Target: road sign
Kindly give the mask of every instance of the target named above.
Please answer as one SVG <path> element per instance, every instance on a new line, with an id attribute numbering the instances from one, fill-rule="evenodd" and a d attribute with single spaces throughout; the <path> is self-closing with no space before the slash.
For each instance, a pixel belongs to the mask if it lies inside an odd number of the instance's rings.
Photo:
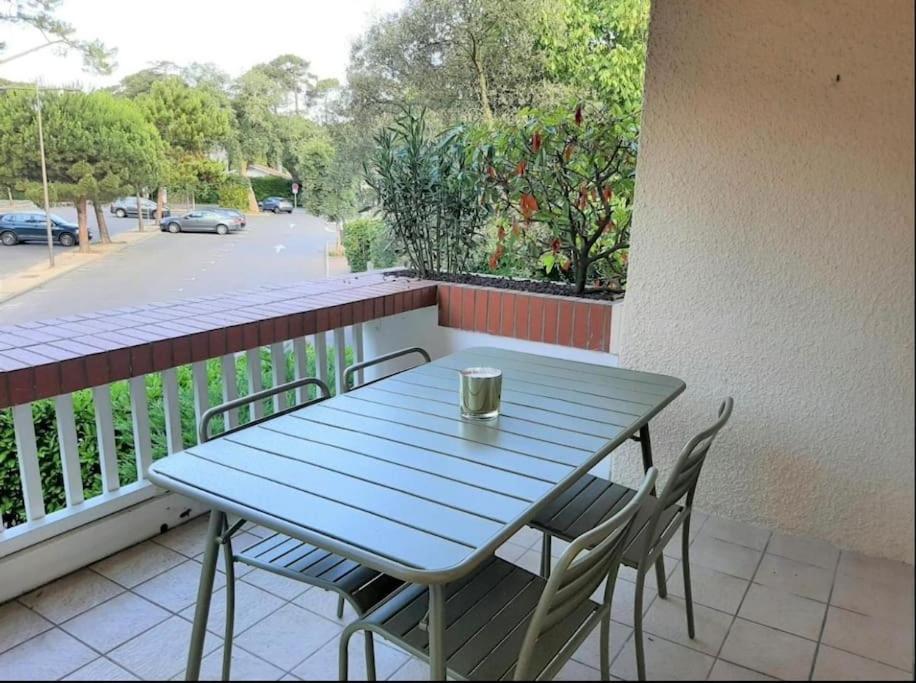
<path id="1" fill-rule="evenodd" d="M 292 186 L 292 192 L 293 194 L 297 194 L 299 190 L 299 184 L 297 183 L 293 183 Z"/>

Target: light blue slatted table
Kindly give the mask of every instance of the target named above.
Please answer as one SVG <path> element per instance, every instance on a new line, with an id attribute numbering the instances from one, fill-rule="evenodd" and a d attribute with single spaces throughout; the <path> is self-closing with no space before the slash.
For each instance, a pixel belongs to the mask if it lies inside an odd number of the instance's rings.
<path id="1" fill-rule="evenodd" d="M 492 348 L 468 349 L 342 395 L 166 457 L 153 465 L 148 478 L 158 485 L 210 505 L 213 509 L 208 537 L 187 674 L 190 680 L 198 675 L 217 553 L 215 540 L 226 514 L 233 514 L 407 581 L 430 586 L 430 627 L 431 678 L 445 680 L 443 585 L 467 575 L 547 505 L 627 439 L 639 438 L 647 464 L 651 462 L 648 422 L 684 390 L 684 382 L 672 377 Z M 458 410 L 458 370 L 473 366 L 494 366 L 504 371 L 501 416 L 490 422 L 463 421 Z"/>

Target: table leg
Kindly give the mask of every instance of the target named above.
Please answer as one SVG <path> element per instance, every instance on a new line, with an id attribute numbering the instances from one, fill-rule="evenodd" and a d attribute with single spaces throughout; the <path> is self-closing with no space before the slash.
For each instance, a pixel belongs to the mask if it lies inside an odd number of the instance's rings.
<path id="1" fill-rule="evenodd" d="M 445 635 L 445 604 L 444 595 L 445 587 L 439 584 L 430 586 L 429 591 L 429 621 L 428 626 L 430 661 L 430 680 L 437 681 L 446 681 Z"/>
<path id="2" fill-rule="evenodd" d="M 210 519 L 205 544 L 205 548 L 200 577 L 194 622 L 192 630 L 185 676 L 185 681 L 198 681 L 199 676 L 212 592 L 219 548 L 218 537 L 222 532 L 225 522 L 225 514 L 213 509 L 210 514 Z"/>
<path id="3" fill-rule="evenodd" d="M 653 467 L 653 463 L 649 425 L 647 424 L 640 429 L 639 440 L 642 456 L 644 471 L 648 471 L 649 468 Z M 666 576 L 664 564 L 663 554 L 659 554 L 658 558 L 655 564 L 657 589 L 659 597 L 666 598 L 667 594 Z M 656 488 L 653 486 L 651 494 L 656 496 Z"/>

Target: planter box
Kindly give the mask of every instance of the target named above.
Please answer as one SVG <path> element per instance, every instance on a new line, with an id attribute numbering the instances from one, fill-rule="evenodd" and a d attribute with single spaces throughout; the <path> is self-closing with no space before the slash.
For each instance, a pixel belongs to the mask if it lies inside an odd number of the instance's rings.
<path id="1" fill-rule="evenodd" d="M 439 326 L 530 341 L 554 344 L 588 350 L 610 352 L 612 348 L 612 325 L 613 311 L 620 305 L 609 301 L 541 294 L 490 287 L 439 282 L 438 287 Z"/>

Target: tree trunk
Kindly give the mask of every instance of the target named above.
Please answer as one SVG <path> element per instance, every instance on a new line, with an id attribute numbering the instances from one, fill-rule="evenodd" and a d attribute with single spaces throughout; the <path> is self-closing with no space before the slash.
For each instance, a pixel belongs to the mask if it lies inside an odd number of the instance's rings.
<path id="1" fill-rule="evenodd" d="M 94 200 L 92 203 L 95 215 L 101 244 L 111 244 L 111 239 L 103 209 L 100 203 Z"/>
<path id="2" fill-rule="evenodd" d="M 239 168 L 239 173 L 242 178 L 245 179 L 248 184 L 248 211 L 252 213 L 258 213 L 259 209 L 256 197 L 250 182 L 247 176 L 247 171 L 249 163 L 247 160 L 241 160 Z"/>
<path id="3" fill-rule="evenodd" d="M 144 227 L 143 208 L 141 202 L 140 190 L 136 190 L 136 201 L 138 217 L 138 232 L 144 232 Z"/>
<path id="4" fill-rule="evenodd" d="M 577 253 L 573 265 L 575 272 L 575 290 L 577 294 L 583 294 L 587 285 L 587 278 L 590 264 L 588 258 L 588 249 L 583 253 Z"/>
<path id="5" fill-rule="evenodd" d="M 88 218 L 88 202 L 86 198 L 79 198 L 76 202 L 78 228 L 79 232 L 79 249 L 80 253 L 90 253 L 89 239 Z"/>
<path id="6" fill-rule="evenodd" d="M 493 113 L 490 103 L 488 81 L 485 73 L 480 62 L 476 42 L 472 42 L 471 55 L 471 60 L 477 77 L 478 85 L 478 94 L 480 101 L 482 114 L 485 122 L 489 124 L 493 122 Z"/>
<path id="7" fill-rule="evenodd" d="M 166 189 L 163 187 L 159 187 L 157 193 L 157 198 L 156 221 L 157 225 L 161 222 L 163 217 L 164 207 L 166 200 Z"/>

